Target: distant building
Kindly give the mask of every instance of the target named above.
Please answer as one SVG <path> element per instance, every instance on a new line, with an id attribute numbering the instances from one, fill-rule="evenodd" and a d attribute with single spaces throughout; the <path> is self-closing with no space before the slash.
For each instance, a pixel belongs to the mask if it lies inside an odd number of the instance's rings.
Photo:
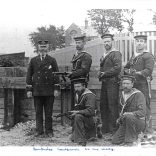
<path id="1" fill-rule="evenodd" d="M 91 26 L 90 27 L 89 23 L 87 19 L 85 21 L 85 25 L 83 26 L 79 26 L 74 23 L 72 23 L 66 31 L 65 34 L 65 44 L 66 46 L 70 46 L 75 44 L 74 39 L 74 37 L 81 35 L 84 35 L 82 34 L 86 35 L 87 39 L 87 41 L 90 41 L 96 39 L 100 36 L 95 29 Z"/>

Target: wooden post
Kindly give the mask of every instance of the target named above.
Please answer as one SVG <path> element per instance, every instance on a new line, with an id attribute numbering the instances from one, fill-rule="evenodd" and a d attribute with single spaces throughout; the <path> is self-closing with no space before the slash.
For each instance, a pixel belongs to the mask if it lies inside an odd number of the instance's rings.
<path id="1" fill-rule="evenodd" d="M 4 121 L 4 126 L 8 128 L 9 128 L 13 126 L 14 126 L 14 89 L 10 88 L 8 89 L 4 89 L 4 106 L 5 110 Z"/>
<path id="2" fill-rule="evenodd" d="M 61 89 L 61 113 L 63 113 L 63 108 L 64 100 L 63 93 L 63 89 Z M 61 117 L 61 125 L 63 125 L 63 117 Z"/>

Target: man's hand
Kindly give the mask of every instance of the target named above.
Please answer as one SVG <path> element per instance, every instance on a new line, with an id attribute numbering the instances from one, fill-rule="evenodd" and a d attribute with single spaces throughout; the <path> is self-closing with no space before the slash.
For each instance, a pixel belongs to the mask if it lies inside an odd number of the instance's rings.
<path id="1" fill-rule="evenodd" d="M 73 117 L 78 113 L 80 112 L 76 110 L 74 110 L 69 112 L 73 113 L 69 116 Z"/>
<path id="2" fill-rule="evenodd" d="M 30 98 L 32 97 L 32 91 L 28 91 L 27 93 L 27 97 Z"/>
<path id="3" fill-rule="evenodd" d="M 98 74 L 98 78 L 101 79 L 105 73 L 106 72 L 100 72 L 99 70 Z"/>
<path id="4" fill-rule="evenodd" d="M 58 90 L 54 90 L 54 96 L 57 97 L 59 96 L 59 91 Z"/>
<path id="5" fill-rule="evenodd" d="M 68 76 L 67 74 L 68 78 L 70 78 L 72 77 L 72 72 L 68 72 Z"/>
<path id="6" fill-rule="evenodd" d="M 103 55 L 100 59 L 100 63 L 102 63 L 104 59 Z"/>
<path id="7" fill-rule="evenodd" d="M 121 119 L 119 117 L 116 121 L 116 124 L 119 125 L 120 125 Z"/>
<path id="8" fill-rule="evenodd" d="M 135 74 L 140 75 L 141 75 L 143 74 L 139 71 L 138 71 L 136 72 L 135 73 Z"/>

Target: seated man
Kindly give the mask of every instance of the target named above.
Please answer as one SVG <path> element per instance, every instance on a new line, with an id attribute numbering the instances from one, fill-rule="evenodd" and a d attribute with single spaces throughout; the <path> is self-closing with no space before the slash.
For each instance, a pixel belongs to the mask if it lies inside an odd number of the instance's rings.
<path id="1" fill-rule="evenodd" d="M 138 134 L 144 131 L 145 129 L 145 121 L 146 107 L 146 103 L 145 98 L 142 92 L 134 88 L 133 87 L 134 82 L 135 78 L 131 76 L 127 75 L 126 75 L 122 77 L 122 87 L 123 91 L 121 93 L 120 101 L 119 106 L 120 104 L 121 110 L 120 116 L 117 120 L 117 124 L 119 124 L 119 127 L 115 134 L 113 136 L 112 142 L 113 144 L 132 145 L 136 142 L 138 138 Z"/>
<path id="2" fill-rule="evenodd" d="M 73 80 L 74 82 L 74 87 L 76 95 L 76 103 L 74 107 L 74 110 L 71 111 L 72 113 L 71 117 L 73 118 L 72 126 L 73 128 L 71 140 L 74 142 L 78 143 L 79 145 L 86 146 L 87 139 L 94 137 L 96 137 L 96 131 L 94 119 L 93 117 L 95 116 L 95 110 L 96 96 L 90 90 L 85 87 L 86 85 L 85 79 L 84 78 L 81 78 Z"/>

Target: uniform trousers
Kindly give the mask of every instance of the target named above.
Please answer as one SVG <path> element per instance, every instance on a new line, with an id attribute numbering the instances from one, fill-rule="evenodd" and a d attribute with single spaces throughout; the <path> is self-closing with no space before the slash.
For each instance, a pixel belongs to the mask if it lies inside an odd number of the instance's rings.
<path id="1" fill-rule="evenodd" d="M 128 143 L 132 143 L 138 139 L 138 135 L 139 133 L 144 131 L 145 127 L 145 120 L 136 118 L 134 115 L 126 115 L 123 120 L 122 125 L 121 123 L 118 129 L 114 135 L 113 134 L 112 143 L 115 144 Z"/>
<path id="2" fill-rule="evenodd" d="M 95 123 L 93 117 L 85 117 L 85 116 L 80 114 L 76 114 L 72 122 L 73 131 L 72 136 L 72 138 L 71 138 L 73 142 L 79 143 L 82 142 L 86 142 L 87 140 L 88 139 L 92 137 L 96 137 L 96 132 Z"/>
<path id="3" fill-rule="evenodd" d="M 53 105 L 54 101 L 54 96 L 34 96 L 34 103 L 36 114 L 36 128 L 37 132 L 41 133 L 44 132 L 43 119 L 43 111 L 44 109 L 45 119 L 45 132 L 48 133 L 53 133 L 52 124 L 53 121 L 52 120 Z"/>
<path id="4" fill-rule="evenodd" d="M 101 94 L 100 101 L 100 109 L 102 124 L 102 133 L 113 133 L 117 130 L 116 121 L 118 117 L 118 104 L 119 90 L 119 86 L 117 82 L 111 81 L 105 81 L 107 82 L 102 82 Z"/>

